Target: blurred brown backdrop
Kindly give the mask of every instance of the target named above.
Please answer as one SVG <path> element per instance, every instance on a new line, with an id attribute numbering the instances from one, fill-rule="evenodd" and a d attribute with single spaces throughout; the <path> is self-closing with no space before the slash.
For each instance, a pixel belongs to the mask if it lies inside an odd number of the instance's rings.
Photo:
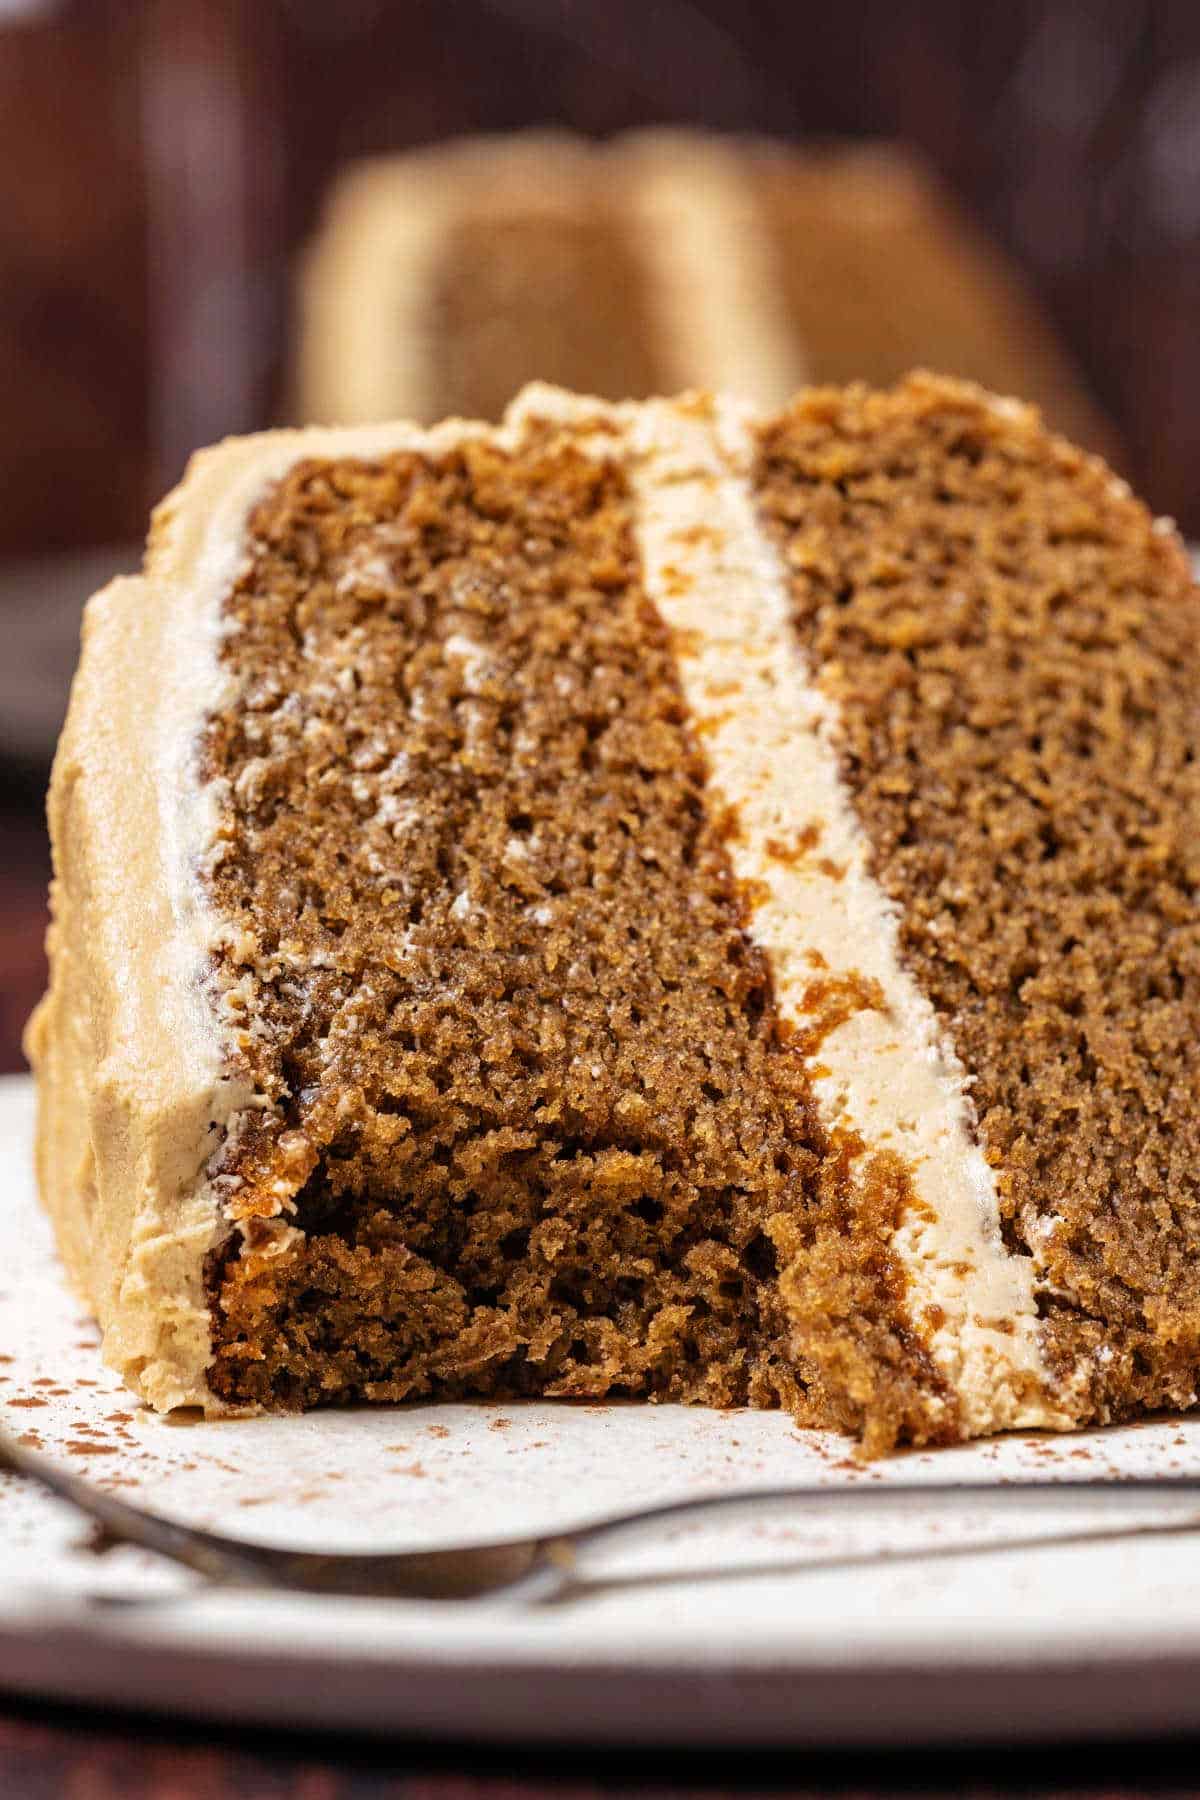
<path id="1" fill-rule="evenodd" d="M 193 444 L 269 421 L 281 407 L 291 266 L 332 169 L 344 159 L 463 132 L 559 122 L 596 135 L 659 120 L 780 134 L 900 137 L 918 146 L 1024 268 L 1127 440 L 1130 470 L 1154 506 L 1200 532 L 1200 9 L 1195 0 L 841 0 L 833 7 L 790 0 L 44 0 L 0 0 L 0 606 L 0 773 L 5 854 L 0 869 L 0 1067 L 17 1067 L 16 1025 L 39 988 L 44 856 L 38 822 L 47 728 L 61 702 L 81 594 L 140 537 L 148 505 L 178 475 Z M 104 546 L 82 568 L 47 554 Z"/>

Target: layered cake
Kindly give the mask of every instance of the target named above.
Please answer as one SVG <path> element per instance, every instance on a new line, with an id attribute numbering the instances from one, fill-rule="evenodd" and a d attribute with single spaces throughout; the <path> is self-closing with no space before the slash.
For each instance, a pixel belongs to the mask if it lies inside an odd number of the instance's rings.
<path id="1" fill-rule="evenodd" d="M 804 383 L 891 383 L 916 365 L 934 367 L 1038 402 L 1052 426 L 1111 459 L 1116 453 L 1111 430 L 1021 277 L 967 219 L 928 168 L 899 146 L 868 144 L 795 150 L 779 143 L 677 130 L 633 133 L 602 145 L 561 132 L 469 139 L 351 167 L 335 185 L 301 276 L 295 410 L 298 419 L 345 424 L 405 417 L 432 421 L 450 415 L 497 419 L 522 384 L 537 377 L 613 400 L 697 388 L 726 391 L 766 408 L 781 408 Z"/>
<path id="2" fill-rule="evenodd" d="M 532 387 L 497 427 L 459 422 L 265 434 L 204 451 L 154 519 L 144 571 L 94 599 L 50 797 L 55 866 L 51 988 L 29 1032 L 39 1087 L 38 1172 L 67 1269 L 103 1326 L 105 1355 L 154 1408 L 248 1409 L 455 1396 L 606 1396 L 786 1407 L 801 1421 L 859 1432 L 871 1451 L 1022 1427 L 1068 1427 L 1195 1403 L 1200 1351 L 1200 606 L 1179 541 L 1098 461 L 1044 430 L 1035 411 L 949 379 L 915 375 L 893 390 L 817 388 L 772 415 L 704 397 L 616 406 Z"/>

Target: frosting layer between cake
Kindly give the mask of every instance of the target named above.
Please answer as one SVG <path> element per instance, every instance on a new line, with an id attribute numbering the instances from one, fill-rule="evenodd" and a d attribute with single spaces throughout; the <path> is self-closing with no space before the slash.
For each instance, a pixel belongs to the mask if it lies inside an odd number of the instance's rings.
<path id="1" fill-rule="evenodd" d="M 749 931 L 769 956 L 779 1012 L 813 1048 L 806 1058 L 822 1125 L 862 1144 L 850 1167 L 859 1181 L 880 1149 L 903 1160 L 912 1189 L 892 1246 L 905 1271 L 908 1326 L 928 1350 L 947 1387 L 931 1404 L 958 1413 L 951 1428 L 969 1435 L 1010 1426 L 1062 1425 L 1065 1415 L 1047 1391 L 1031 1262 L 1009 1253 L 1001 1238 L 995 1179 L 974 1130 L 965 1074 L 899 953 L 897 912 L 869 871 L 869 849 L 838 769 L 837 712 L 809 678 L 792 629 L 785 572 L 755 510 L 751 480 L 756 448 L 745 414 L 719 401 L 712 411 L 648 406 L 634 431 L 647 586 L 677 636 L 684 691 L 707 752 L 713 800 L 731 810 L 731 859 L 748 897 Z"/>

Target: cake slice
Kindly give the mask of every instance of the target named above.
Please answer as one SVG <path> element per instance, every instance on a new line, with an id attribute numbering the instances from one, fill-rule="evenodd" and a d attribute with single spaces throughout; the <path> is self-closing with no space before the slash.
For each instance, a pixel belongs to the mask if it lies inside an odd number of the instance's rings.
<path id="1" fill-rule="evenodd" d="M 872 1450 L 1025 1426 L 1067 1427 L 1195 1401 L 1200 1348 L 1198 608 L 1182 546 L 1101 464 L 1044 431 L 1034 411 L 950 380 L 916 375 L 892 391 L 814 389 L 772 417 L 704 397 L 618 406 L 530 388 L 498 427 L 461 423 L 266 434 L 205 451 L 155 517 L 144 572 L 94 599 L 50 797 L 55 869 L 51 989 L 29 1032 L 40 1092 L 38 1174 L 67 1268 L 103 1327 L 105 1356 L 154 1408 L 239 1409 L 473 1395 L 623 1396 L 788 1407 L 800 1421 L 859 1431 Z"/>
<path id="2" fill-rule="evenodd" d="M 602 145 L 563 131 L 471 138 L 351 166 L 336 181 L 300 276 L 294 407 L 299 419 L 349 424 L 399 417 L 433 420 L 453 414 L 496 420 L 523 383 L 536 377 L 613 399 L 699 388 L 728 391 L 764 408 L 782 407 L 803 383 L 892 382 L 915 366 L 931 366 L 1037 402 L 1052 426 L 1111 459 L 1119 455 L 1113 431 L 1020 274 L 965 216 L 932 171 L 909 151 L 892 144 L 789 145 L 697 131 L 662 129 L 625 134 Z"/>

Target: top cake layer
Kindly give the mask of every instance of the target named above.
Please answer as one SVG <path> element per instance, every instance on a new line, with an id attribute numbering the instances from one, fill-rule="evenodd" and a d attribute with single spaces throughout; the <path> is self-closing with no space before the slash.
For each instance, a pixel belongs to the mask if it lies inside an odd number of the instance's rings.
<path id="1" fill-rule="evenodd" d="M 41 1175 L 69 1264 L 105 1324 L 107 1352 L 154 1405 L 274 1404 L 431 1391 L 637 1392 L 715 1401 L 780 1400 L 806 1419 L 932 1442 L 1020 1424 L 1060 1425 L 1193 1398 L 1195 925 L 1194 594 L 1179 547 L 1101 466 L 1044 434 L 1033 413 L 958 384 L 917 377 L 893 393 L 815 391 L 761 424 L 733 403 L 697 400 L 614 407 L 534 388 L 502 425 L 272 435 L 207 452 L 157 519 L 145 575 L 95 602 L 53 791 L 57 881 L 53 988 L 31 1037 L 42 1082 Z"/>
<path id="2" fill-rule="evenodd" d="M 524 382 L 535 377 L 615 400 L 694 387 L 729 392 L 763 408 L 781 407 L 802 384 L 855 380 L 886 386 L 914 366 L 932 366 L 1038 402 L 1052 425 L 1094 450 L 1114 456 L 1114 434 L 1017 274 L 963 216 L 929 170 L 896 145 L 825 146 L 801 152 L 771 141 L 676 130 L 631 133 L 601 146 L 563 132 L 471 139 L 354 166 L 339 179 L 305 266 L 300 292 L 296 410 L 304 418 L 353 424 L 389 417 L 498 417 Z"/>

